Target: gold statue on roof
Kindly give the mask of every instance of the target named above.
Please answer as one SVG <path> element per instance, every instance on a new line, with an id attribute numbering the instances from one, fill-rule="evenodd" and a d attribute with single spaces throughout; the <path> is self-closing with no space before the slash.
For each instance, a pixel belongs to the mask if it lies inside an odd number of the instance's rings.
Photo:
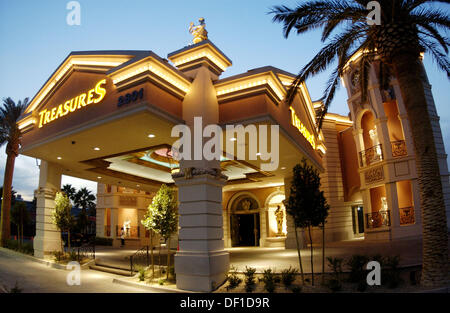
<path id="1" fill-rule="evenodd" d="M 204 26 L 206 26 L 204 18 L 199 18 L 199 25 L 194 25 L 193 21 L 190 24 L 189 31 L 193 36 L 194 37 L 192 41 L 195 44 L 208 39 L 208 33 Z"/>

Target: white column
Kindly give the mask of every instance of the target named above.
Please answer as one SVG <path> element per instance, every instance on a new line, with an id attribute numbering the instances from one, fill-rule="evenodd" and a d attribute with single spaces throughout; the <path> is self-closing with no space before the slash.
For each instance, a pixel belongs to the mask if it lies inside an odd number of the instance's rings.
<path id="1" fill-rule="evenodd" d="M 39 188 L 34 192 L 37 200 L 36 215 L 36 236 L 33 243 L 34 249 L 34 255 L 39 258 L 43 258 L 50 257 L 54 251 L 61 251 L 61 234 L 52 221 L 52 216 L 55 206 L 55 198 L 56 192 L 60 191 L 61 185 L 61 181 L 62 169 L 55 164 L 42 160 L 40 167 Z"/>
<path id="2" fill-rule="evenodd" d="M 179 236 L 179 250 L 175 256 L 175 269 L 177 280 L 177 287 L 186 290 L 208 292 L 214 289 L 225 281 L 229 268 L 229 253 L 224 250 L 222 206 L 222 188 L 227 178 L 220 174 L 214 173 L 214 169 L 193 169 L 191 178 L 181 175 L 173 177 L 178 188 L 180 225 Z"/>
<path id="3" fill-rule="evenodd" d="M 105 208 L 97 208 L 96 211 L 96 237 L 106 237 L 105 234 Z"/>
<path id="4" fill-rule="evenodd" d="M 110 211 L 110 217 L 111 233 L 111 237 L 114 238 L 118 237 L 118 233 L 117 235 L 116 230 L 118 223 L 118 209 L 116 208 L 111 208 Z M 117 230 L 120 231 L 120 229 Z"/>

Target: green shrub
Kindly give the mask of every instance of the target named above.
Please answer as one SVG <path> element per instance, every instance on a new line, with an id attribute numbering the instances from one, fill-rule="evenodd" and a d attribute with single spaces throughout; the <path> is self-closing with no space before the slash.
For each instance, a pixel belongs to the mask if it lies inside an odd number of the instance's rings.
<path id="1" fill-rule="evenodd" d="M 357 291 L 362 292 L 366 291 L 367 287 L 367 283 L 366 280 L 360 280 L 358 283 L 357 287 Z"/>
<path id="2" fill-rule="evenodd" d="M 6 243 L 6 248 L 17 251 L 18 249 L 19 251 L 19 242 L 15 240 L 7 240 Z"/>
<path id="3" fill-rule="evenodd" d="M 22 289 L 20 288 L 19 287 L 17 282 L 16 280 L 15 286 L 9 290 L 9 293 L 22 293 Z"/>
<path id="4" fill-rule="evenodd" d="M 95 238 L 95 244 L 101 246 L 112 246 L 113 244 L 113 240 L 112 238 L 96 237 Z"/>
<path id="5" fill-rule="evenodd" d="M 340 284 L 340 278 L 342 271 L 342 264 L 344 260 L 342 258 L 332 257 L 328 257 L 327 256 L 328 266 L 333 272 L 334 278 L 334 280 L 337 280 Z"/>
<path id="6" fill-rule="evenodd" d="M 365 264 L 366 264 L 368 260 L 367 256 L 355 254 L 357 255 L 352 255 L 350 259 L 348 260 L 347 265 L 350 269 L 349 281 L 355 283 L 359 283 L 362 279 L 364 282 L 364 284 L 366 284 L 365 277 L 366 270 L 365 269 Z"/>
<path id="7" fill-rule="evenodd" d="M 251 292 L 254 290 L 255 284 L 255 276 L 256 268 L 247 267 L 247 265 L 244 273 L 245 277 L 245 291 L 247 292 Z"/>
<path id="8" fill-rule="evenodd" d="M 228 281 L 229 283 L 227 287 L 226 288 L 227 290 L 234 289 L 238 286 L 239 286 L 242 281 L 242 279 L 238 277 L 237 269 L 235 267 L 231 267 L 230 269 L 230 273 L 228 277 Z"/>
<path id="9" fill-rule="evenodd" d="M 74 249 L 72 249 L 72 250 L 68 252 L 68 257 L 70 261 L 78 261 L 78 254 L 76 250 Z"/>
<path id="10" fill-rule="evenodd" d="M 139 277 L 139 281 L 144 281 L 145 279 L 146 273 L 146 269 L 142 267 L 140 269 L 139 267 L 138 273 L 139 271 L 138 279 Z"/>
<path id="11" fill-rule="evenodd" d="M 33 245 L 32 243 L 23 243 L 21 249 L 20 248 L 21 252 L 22 252 L 26 254 L 32 255 L 34 254 L 34 250 Z"/>
<path id="12" fill-rule="evenodd" d="M 385 281 L 388 287 L 391 288 L 396 288 L 401 282 L 399 266 L 400 260 L 399 256 L 388 256 L 385 260 L 386 269 L 384 274 L 382 277 L 382 281 Z"/>
<path id="13" fill-rule="evenodd" d="M 265 269 L 263 273 L 263 277 L 259 280 L 262 281 L 264 284 L 264 289 L 270 293 L 273 293 L 276 287 L 277 279 L 276 274 L 271 270 L 273 269 Z"/>
<path id="14" fill-rule="evenodd" d="M 336 279 L 332 279 L 328 281 L 327 285 L 329 289 L 333 292 L 336 292 L 341 290 L 342 286 L 340 280 Z"/>
<path id="15" fill-rule="evenodd" d="M 288 289 L 292 284 L 295 280 L 298 270 L 294 268 L 293 269 L 290 265 L 289 269 L 286 269 L 282 270 L 281 275 L 281 280 L 286 289 Z"/>
<path id="16" fill-rule="evenodd" d="M 57 250 L 58 251 L 53 251 L 52 253 L 55 259 L 55 261 L 59 262 L 65 259 L 65 255 L 64 252 Z"/>

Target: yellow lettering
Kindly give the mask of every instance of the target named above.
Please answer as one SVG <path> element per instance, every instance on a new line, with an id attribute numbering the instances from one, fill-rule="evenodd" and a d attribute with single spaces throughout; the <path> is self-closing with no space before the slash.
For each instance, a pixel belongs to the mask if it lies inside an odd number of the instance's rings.
<path id="1" fill-rule="evenodd" d="M 43 125 L 43 120 L 44 116 L 47 111 L 46 109 L 42 111 L 39 113 L 40 118 L 39 127 L 40 129 Z"/>
<path id="2" fill-rule="evenodd" d="M 52 121 L 56 119 L 56 118 L 55 116 L 57 107 L 53 107 L 55 108 L 52 108 L 51 112 L 51 116 L 50 120 Z"/>
<path id="3" fill-rule="evenodd" d="M 76 97 L 66 101 L 64 104 L 61 104 L 51 109 L 43 109 L 39 114 L 39 128 L 46 124 L 51 122 L 59 118 L 75 111 L 82 108 L 89 104 L 94 103 L 98 103 L 104 98 L 106 94 L 106 89 L 102 87 L 106 83 L 106 79 L 102 79 L 96 84 L 94 88 L 90 90 L 86 93 L 83 93 Z M 99 97 L 94 98 L 96 94 Z"/>
<path id="4" fill-rule="evenodd" d="M 58 107 L 57 112 L 55 118 L 56 119 L 62 116 L 63 116 L 63 106 L 61 103 Z"/>
<path id="5" fill-rule="evenodd" d="M 75 102 L 74 104 L 74 99 L 71 99 L 70 102 L 70 112 L 74 112 L 77 108 L 77 103 Z"/>
<path id="6" fill-rule="evenodd" d="M 64 111 L 63 116 L 67 115 L 69 113 L 70 109 L 70 101 L 66 101 L 64 104 Z"/>
<path id="7" fill-rule="evenodd" d="M 106 94 L 106 89 L 101 87 L 101 85 L 106 84 L 106 79 L 102 79 L 104 80 L 99 81 L 95 87 L 95 91 L 99 96 L 100 97 L 96 99 L 95 98 L 94 103 L 98 103 L 99 102 L 103 99 Z"/>
<path id="8" fill-rule="evenodd" d="M 78 107 L 79 109 L 81 104 L 83 107 L 86 106 L 85 100 L 86 96 L 86 94 L 84 93 L 80 95 L 79 98 Z"/>
<path id="9" fill-rule="evenodd" d="M 92 103 L 93 103 L 93 92 L 94 94 L 95 89 L 90 89 L 92 90 L 89 90 L 87 98 L 87 105 L 88 105 Z"/>
<path id="10" fill-rule="evenodd" d="M 50 117 L 51 112 L 48 111 L 45 113 L 44 124 L 50 123 L 48 122 L 51 122 Z"/>
<path id="11" fill-rule="evenodd" d="M 299 131 L 304 137 L 311 145 L 315 150 L 316 148 L 315 139 L 313 134 L 310 133 L 302 122 L 296 114 L 295 111 L 291 105 L 290 109 L 291 113 L 291 124 L 299 130 Z"/>

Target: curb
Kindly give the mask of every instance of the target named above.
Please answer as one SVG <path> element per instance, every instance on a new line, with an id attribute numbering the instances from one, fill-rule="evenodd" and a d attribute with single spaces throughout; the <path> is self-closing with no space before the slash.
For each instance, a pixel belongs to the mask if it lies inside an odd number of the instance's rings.
<path id="1" fill-rule="evenodd" d="M 0 247 L 0 253 L 4 252 L 3 253 L 11 255 L 23 257 L 35 262 L 40 263 L 52 268 L 64 270 L 70 270 L 72 269 L 67 269 L 67 264 L 62 264 L 56 263 L 52 261 L 47 260 L 38 258 L 30 255 L 19 252 L 12 250 L 6 248 Z M 95 260 L 93 260 L 81 265 L 81 269 L 88 268 L 89 264 L 93 262 Z"/>
<path id="2" fill-rule="evenodd" d="M 136 282 L 130 281 L 115 278 L 111 281 L 114 283 L 137 288 L 145 290 L 147 290 L 155 292 L 172 293 L 194 293 L 196 292 L 182 290 L 178 289 L 169 288 L 161 286 L 152 286 L 141 284 Z"/>

